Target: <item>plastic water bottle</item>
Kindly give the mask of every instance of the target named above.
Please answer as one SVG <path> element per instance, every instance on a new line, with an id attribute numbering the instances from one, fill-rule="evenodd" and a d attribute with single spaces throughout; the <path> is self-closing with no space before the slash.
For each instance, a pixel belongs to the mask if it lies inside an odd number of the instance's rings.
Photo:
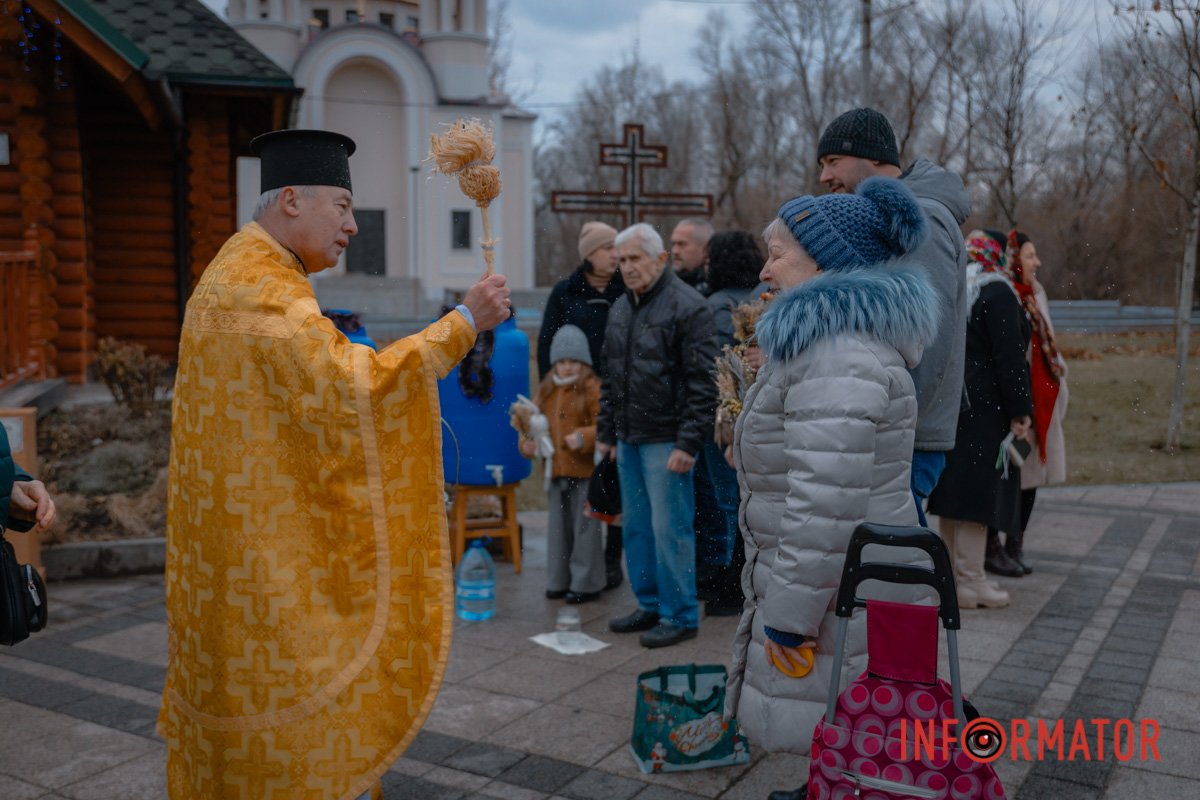
<path id="1" fill-rule="evenodd" d="M 456 607 L 459 618 L 468 621 L 480 621 L 490 619 L 495 613 L 495 566 L 482 538 L 472 540 L 458 567 L 456 575 Z"/>

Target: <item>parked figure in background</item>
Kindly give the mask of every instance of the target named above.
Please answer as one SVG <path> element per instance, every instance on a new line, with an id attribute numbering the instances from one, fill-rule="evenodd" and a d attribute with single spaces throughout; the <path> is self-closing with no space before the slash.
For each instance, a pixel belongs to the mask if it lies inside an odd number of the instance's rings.
<path id="1" fill-rule="evenodd" d="M 956 426 L 963 399 L 964 344 L 962 332 L 966 325 L 965 280 L 966 253 L 960 226 L 970 214 L 969 198 L 959 177 L 921 157 L 902 171 L 894 130 L 884 115 L 870 108 L 858 108 L 842 114 L 827 126 L 818 145 L 818 160 L 822 168 L 820 179 L 834 193 L 852 192 L 861 181 L 870 176 L 898 178 L 916 196 L 931 232 L 924 244 L 900 262 L 922 269 L 936 289 L 943 312 L 938 334 L 912 372 L 918 399 L 918 421 L 912 463 L 912 489 L 921 525 L 926 524 L 923 501 L 930 494 L 946 464 L 946 453 L 954 447 Z"/>
<path id="2" fill-rule="evenodd" d="M 596 421 L 599 405 L 600 381 L 592 369 L 592 360 L 585 334 L 575 325 L 563 325 L 555 334 L 550 351 L 552 370 L 540 383 L 533 401 L 546 417 L 554 450 L 549 490 L 547 539 L 548 565 L 547 599 L 564 599 L 570 604 L 590 602 L 598 598 L 605 583 L 605 571 L 599 521 L 583 513 L 594 462 Z M 536 443 L 523 439 L 519 444 L 522 455 L 531 459 L 536 451 Z"/>
<path id="3" fill-rule="evenodd" d="M 614 242 L 618 231 L 603 222 L 589 220 L 580 229 L 578 249 L 581 262 L 570 275 L 555 285 L 547 302 L 538 339 L 538 357 L 539 379 L 544 379 L 551 369 L 550 348 L 558 328 L 568 324 L 578 327 L 586 335 L 592 363 L 599 374 L 603 370 L 602 350 L 606 325 L 611 307 L 624 293 L 625 287 L 619 271 Z M 622 581 L 622 531 L 620 526 L 608 524 L 605 548 L 606 589 L 616 588 Z"/>
<path id="4" fill-rule="evenodd" d="M 706 602 L 706 614 L 710 616 L 729 616 L 742 614 L 744 595 L 741 584 L 741 571 L 745 564 L 745 554 L 737 518 L 739 495 L 736 471 L 726 462 L 723 451 L 712 438 L 707 437 L 697 467 L 703 470 L 712 488 L 721 524 L 716 536 L 708 535 L 710 527 L 697 525 L 697 569 L 699 594 Z M 756 302 L 767 287 L 758 277 L 764 260 L 755 237 L 747 231 L 732 230 L 715 233 L 708 243 L 707 283 L 712 292 L 707 299 L 714 316 L 718 348 L 736 344 L 732 315 L 739 304 Z"/>
<path id="5" fill-rule="evenodd" d="M 713 226 L 709 220 L 699 217 L 683 219 L 674 227 L 670 240 L 670 254 L 672 265 L 679 278 L 705 296 L 711 291 L 706 283 L 707 246 L 714 232 Z"/>
<path id="6" fill-rule="evenodd" d="M 927 225 L 913 195 L 899 181 L 875 177 L 862 182 L 854 195 L 801 196 L 784 203 L 764 234 L 769 252 L 760 276 L 779 292 L 757 324 L 756 333 L 767 360 L 745 396 L 745 407 L 735 426 L 733 452 L 743 499 L 741 511 L 748 567 L 742 583 L 748 600 L 733 643 L 734 656 L 725 714 L 736 717 L 744 734 L 769 752 L 809 753 L 814 727 L 824 711 L 831 676 L 836 624 L 833 607 L 847 545 L 855 528 L 863 522 L 910 526 L 918 520 L 909 487 L 910 460 L 917 421 L 917 400 L 909 369 L 919 361 L 923 347 L 935 337 L 941 311 L 936 292 L 922 270 L 884 265 L 893 258 L 913 251 L 927 236 Z M 866 668 L 864 617 L 854 616 L 845 653 L 848 675 Z M 873 597 L 912 601 L 921 595 L 910 587 L 890 587 Z M 773 799 L 802 800 L 804 788 L 771 794 Z"/>
<path id="7" fill-rule="evenodd" d="M 173 398 L 166 551 L 167 671 L 157 729 L 167 743 L 166 780 L 170 800 L 241 800 L 256 785 L 275 797 L 358 797 L 370 792 L 416 733 L 431 709 L 450 648 L 450 570 L 436 385 L 471 348 L 479 331 L 491 330 L 512 314 L 504 276 L 486 276 L 469 289 L 461 305 L 424 329 L 378 351 L 350 343 L 321 312 L 307 275 L 331 268 L 356 232 L 348 159 L 356 147 L 348 137 L 325 131 L 287 130 L 259 136 L 250 146 L 261 159 L 261 193 L 254 220 L 229 239 L 206 269 L 186 305 Z"/>
<path id="8" fill-rule="evenodd" d="M 640 640 L 645 647 L 668 646 L 696 636 L 699 620 L 695 580 L 693 465 L 705 440 L 711 436 L 716 396 L 711 370 L 717 352 L 712 314 L 704 298 L 667 268 L 668 255 L 656 230 L 643 222 L 622 231 L 616 239 L 620 265 L 628 292 L 613 307 L 606 333 L 602 396 L 598 427 L 598 447 L 603 457 L 618 459 L 628 575 L 639 606 L 632 614 L 610 621 L 610 629 L 617 633 L 645 631 Z"/>
<path id="9" fill-rule="evenodd" d="M 1007 533 L 1020 532 L 1020 468 L 1006 459 L 1002 446 L 1007 433 L 1024 440 L 1030 430 L 1032 405 L 1026 353 L 1031 329 L 1013 284 L 1021 279 L 1006 266 L 1002 240 L 978 230 L 968 237 L 969 264 L 967 274 L 968 298 L 971 311 L 966 330 L 966 360 L 965 381 L 969 405 L 959 416 L 955 448 L 948 454 L 945 472 L 929 499 L 929 512 L 939 516 L 938 529 L 954 558 L 959 602 L 963 608 L 1004 607 L 1010 602 L 1009 594 L 985 579 L 984 565 L 989 525 Z"/>
<path id="10" fill-rule="evenodd" d="M 1028 525 L 1038 487 L 1065 482 L 1066 476 L 1065 441 L 1062 426 L 1069 400 L 1066 380 L 1067 364 L 1057 349 L 1046 292 L 1036 277 L 1041 264 L 1034 244 L 1025 233 L 1015 229 L 1008 234 L 1007 256 L 1013 264 L 1013 275 L 1021 275 L 1021 281 L 1015 285 L 1032 328 L 1031 343 L 1028 351 L 1033 409 L 1030 439 L 1034 448 L 1021 467 L 1021 495 L 1020 530 L 1007 534 L 1002 547 L 996 527 L 989 527 L 986 569 L 991 572 L 1014 577 L 1033 572 L 1023 554 L 1024 533 Z"/>

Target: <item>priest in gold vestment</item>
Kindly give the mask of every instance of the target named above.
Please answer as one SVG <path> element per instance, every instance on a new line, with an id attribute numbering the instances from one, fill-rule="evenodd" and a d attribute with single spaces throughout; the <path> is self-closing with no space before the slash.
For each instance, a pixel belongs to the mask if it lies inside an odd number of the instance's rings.
<path id="1" fill-rule="evenodd" d="M 168 743 L 167 782 L 171 800 L 352 800 L 378 789 L 378 780 L 412 740 L 433 705 L 449 652 L 453 593 L 443 494 L 437 381 L 470 350 L 478 330 L 488 330 L 509 316 L 510 303 L 503 277 L 484 278 L 469 290 L 461 306 L 420 332 L 376 352 L 348 341 L 321 313 L 306 275 L 332 266 L 355 232 L 348 161 L 355 145 L 346 137 L 325 132 L 287 131 L 264 135 L 254 143 L 262 159 L 263 193 L 253 221 L 232 237 L 208 266 L 186 306 L 174 395 L 167 531 L 167 603 L 170 657 L 158 729 Z"/>

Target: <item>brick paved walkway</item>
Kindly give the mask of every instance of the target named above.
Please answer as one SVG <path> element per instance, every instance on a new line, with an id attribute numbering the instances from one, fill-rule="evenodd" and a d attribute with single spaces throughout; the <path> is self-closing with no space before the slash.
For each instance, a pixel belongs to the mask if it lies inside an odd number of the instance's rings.
<path id="1" fill-rule="evenodd" d="M 1026 544 L 1036 572 L 1022 579 L 1001 579 L 1015 601 L 1004 610 L 965 612 L 960 641 L 964 686 L 982 713 L 998 718 L 1090 719 L 1096 717 L 1156 718 L 1161 761 L 1115 761 L 1019 763 L 1004 759 L 996 763 L 1009 796 L 1019 800 L 1135 797 L 1200 798 L 1200 484 L 1062 489 L 1041 491 Z M 764 798 L 771 789 L 794 787 L 805 779 L 807 759 L 754 753 L 751 765 L 652 778 L 639 774 L 628 753 L 636 674 L 665 663 L 726 663 L 735 619 L 704 619 L 698 639 L 664 650 L 644 651 L 633 637 L 607 633 L 606 619 L 634 608 L 627 586 L 582 609 L 585 631 L 613 645 L 597 654 L 564 657 L 530 642 L 528 636 L 553 629 L 558 603 L 544 600 L 544 514 L 523 514 L 527 541 L 526 570 L 519 576 L 500 564 L 499 614 L 490 622 L 458 625 L 443 691 L 423 732 L 384 781 L 388 799 L 455 800 L 462 798 L 653 800 Z M 51 585 L 53 628 L 0 655 L 0 718 L 8 735 L 0 752 L 0 799 L 67 798 L 74 800 L 158 800 L 163 797 L 163 744 L 152 733 L 166 658 L 161 576 Z"/>

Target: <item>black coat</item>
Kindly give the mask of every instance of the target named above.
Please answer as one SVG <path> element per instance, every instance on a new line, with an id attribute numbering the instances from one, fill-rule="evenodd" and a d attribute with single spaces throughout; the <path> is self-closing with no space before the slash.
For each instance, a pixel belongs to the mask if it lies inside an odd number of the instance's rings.
<path id="1" fill-rule="evenodd" d="M 601 374 L 602 349 L 606 324 L 611 307 L 624 293 L 624 285 L 619 272 L 614 274 L 603 292 L 598 291 L 586 281 L 585 272 L 588 266 L 586 262 L 576 269 L 572 274 L 555 285 L 547 302 L 538 339 L 538 359 L 539 379 L 544 378 L 551 368 L 550 350 L 554 334 L 563 326 L 568 324 L 577 326 L 585 333 L 596 373 Z"/>
<path id="2" fill-rule="evenodd" d="M 929 499 L 929 511 L 940 516 L 981 523 L 1006 532 L 1020 533 L 1020 470 L 1011 465 L 1007 481 L 995 467 L 1001 441 L 1008 435 L 1011 420 L 1033 413 L 1026 353 L 1032 329 L 1013 290 L 1002 282 L 985 283 L 968 317 L 964 379 L 969 405 L 959 415 L 954 449 L 948 452 L 945 470 Z"/>
<path id="3" fill-rule="evenodd" d="M 713 314 L 703 296 L 678 278 L 668 265 L 657 280 L 640 298 L 628 291 L 614 306 L 608 320 L 604 349 L 605 367 L 597 434 L 598 441 L 612 445 L 619 440 L 631 444 L 674 442 L 676 447 L 694 457 L 711 434 L 717 397 L 713 373 L 717 347 Z"/>

